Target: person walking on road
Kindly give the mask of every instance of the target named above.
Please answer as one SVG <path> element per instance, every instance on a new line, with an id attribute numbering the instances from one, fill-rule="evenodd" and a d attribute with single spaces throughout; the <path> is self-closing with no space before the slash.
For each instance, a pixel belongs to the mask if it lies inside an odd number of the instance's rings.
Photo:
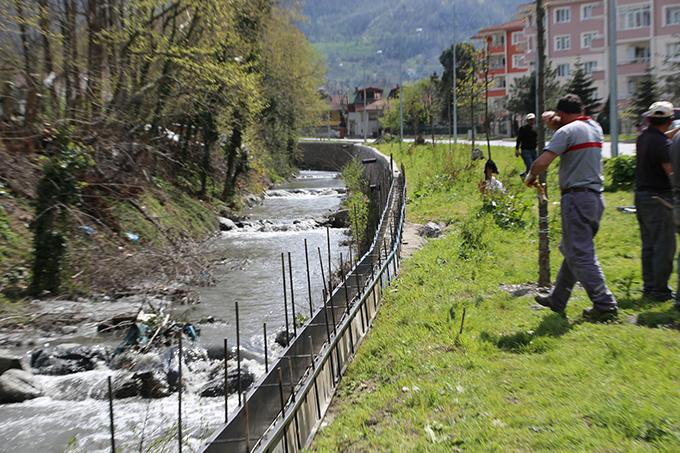
<path id="1" fill-rule="evenodd" d="M 515 154 L 516 158 L 521 156 L 525 165 L 525 171 L 521 175 L 523 179 L 529 171 L 533 163 L 537 157 L 537 133 L 535 129 L 536 117 L 534 113 L 529 113 L 525 118 L 526 124 L 519 129 L 517 138 Z"/>
<path id="2" fill-rule="evenodd" d="M 602 162 L 603 132 L 599 124 L 591 118 L 584 116 L 584 105 L 578 95 L 568 94 L 558 101 L 556 112 L 545 112 L 543 116 L 549 126 L 556 131 L 546 148 L 533 164 L 525 179 L 527 187 L 538 187 L 537 176 L 546 171 L 556 157 L 560 156 L 559 181 L 561 196 L 562 239 L 560 249 L 564 257 L 555 285 L 549 295 L 537 295 L 535 299 L 537 303 L 563 315 L 575 284 L 580 282 L 594 305 L 582 311 L 584 318 L 593 321 L 605 321 L 615 318 L 618 313 L 617 302 L 606 284 L 603 272 L 597 258 L 594 245 L 594 238 L 598 232 L 604 209 L 602 192 L 604 179 Z"/>
<path id="3" fill-rule="evenodd" d="M 666 135 L 673 121 L 673 105 L 668 102 L 655 102 L 645 115 L 648 126 L 637 139 L 636 147 L 635 204 L 640 230 L 642 249 L 643 296 L 654 301 L 666 301 L 672 299 L 672 291 L 668 284 L 673 268 L 676 246 L 675 226 L 671 207 L 673 200 L 670 176 L 673 172 L 670 155 L 670 140 Z"/>

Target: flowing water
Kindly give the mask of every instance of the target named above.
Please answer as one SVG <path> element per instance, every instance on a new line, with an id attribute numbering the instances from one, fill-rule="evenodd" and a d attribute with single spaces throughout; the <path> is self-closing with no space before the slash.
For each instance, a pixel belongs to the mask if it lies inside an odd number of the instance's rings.
<path id="1" fill-rule="evenodd" d="M 202 303 L 183 310 L 181 314 L 202 328 L 199 346 L 221 345 L 225 337 L 233 347 L 236 341 L 235 301 L 239 303 L 240 333 L 245 365 L 258 378 L 264 374 L 264 348 L 263 323 L 267 323 L 270 361 L 282 350 L 274 341 L 275 335 L 285 327 L 281 257 L 284 252 L 286 267 L 291 253 L 296 313 L 309 316 L 310 306 L 305 259 L 304 239 L 308 244 L 313 308 L 321 305 L 323 284 L 317 248 L 321 249 L 326 277 L 328 273 L 327 230 L 318 226 L 316 220 L 338 209 L 344 192 L 342 180 L 335 173 L 304 171 L 295 179 L 268 190 L 264 202 L 248 211 L 249 218 L 240 228 L 221 234 L 209 244 L 207 252 L 221 258 L 214 271 L 217 281 L 214 286 L 198 289 Z M 116 373 L 102 364 L 97 369 L 64 376 L 36 376 L 47 395 L 21 404 L 0 405 L 0 450 L 18 453 L 77 451 L 106 452 L 110 447 L 108 400 L 101 398 L 107 377 Z M 176 451 L 178 399 L 176 393 L 166 398 L 154 400 L 131 398 L 114 401 L 116 445 L 120 451 Z M 224 420 L 224 398 L 200 398 L 196 392 L 206 381 L 206 372 L 200 367 L 210 367 L 209 363 L 192 365 L 186 374 L 182 408 L 183 416 L 184 451 L 197 451 L 202 443 Z M 348 252 L 345 230 L 330 229 L 331 261 L 336 267 L 340 252 Z M 229 397 L 230 410 L 237 406 L 236 394 Z M 209 316 L 214 317 L 215 323 L 199 323 Z M 289 274 L 286 268 L 286 284 L 289 285 Z M 288 285 L 288 300 L 290 313 L 290 289 Z"/>

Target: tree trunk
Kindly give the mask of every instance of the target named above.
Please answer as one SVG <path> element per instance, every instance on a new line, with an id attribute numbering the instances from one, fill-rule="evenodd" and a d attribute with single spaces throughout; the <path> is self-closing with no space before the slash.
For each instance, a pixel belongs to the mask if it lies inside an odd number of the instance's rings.
<path id="1" fill-rule="evenodd" d="M 74 114 L 74 89 L 73 84 L 77 82 L 73 78 L 73 67 L 74 63 L 71 58 L 72 52 L 74 31 L 71 27 L 71 20 L 72 0 L 63 0 L 62 5 L 64 14 L 61 20 L 62 48 L 62 53 L 65 88 L 65 95 L 64 116 L 73 118 Z"/>
<path id="2" fill-rule="evenodd" d="M 538 111 L 536 113 L 538 122 L 537 125 L 537 145 L 541 154 L 544 150 L 545 146 L 545 131 L 542 116 L 544 110 L 545 98 L 545 70 L 546 62 L 545 49 L 544 0 L 537 0 L 536 7 L 537 33 L 537 63 L 538 67 L 537 74 L 538 79 L 537 96 Z M 549 287 L 551 283 L 549 237 L 548 204 L 547 199 L 547 173 L 543 172 L 539 177 L 539 183 L 546 192 L 546 197 L 539 197 L 539 256 L 538 260 L 539 270 L 539 276 L 538 283 L 540 287 Z"/>
<path id="3" fill-rule="evenodd" d="M 103 50 L 101 33 L 103 29 L 101 0 L 87 0 L 88 43 L 88 67 L 87 71 L 88 77 L 87 89 L 90 107 L 90 118 L 94 119 L 98 117 L 101 111 L 102 105 L 102 80 Z"/>
<path id="4" fill-rule="evenodd" d="M 236 160 L 239 150 L 242 145 L 241 119 L 239 114 L 237 114 L 235 120 L 234 128 L 232 132 L 226 152 L 227 156 L 227 165 L 222 196 L 222 201 L 228 201 L 234 194 L 235 185 L 234 183 L 237 176 L 236 167 Z"/>
<path id="5" fill-rule="evenodd" d="M 50 31 L 49 12 L 50 12 L 48 0 L 38 0 L 39 10 L 39 25 L 43 48 L 43 80 L 49 78 L 53 81 L 48 85 L 48 90 L 50 97 L 50 101 L 51 113 L 56 116 L 59 112 L 58 100 L 54 83 L 53 66 L 53 61 L 49 36 Z"/>
<path id="6" fill-rule="evenodd" d="M 28 35 L 28 31 L 26 25 L 26 18 L 24 12 L 22 0 L 15 0 L 15 8 L 16 8 L 21 46 L 23 55 L 25 79 L 27 86 L 26 105 L 24 117 L 24 127 L 29 128 L 33 126 L 37 119 L 38 112 L 40 108 L 38 92 L 37 94 L 38 85 L 34 77 Z"/>

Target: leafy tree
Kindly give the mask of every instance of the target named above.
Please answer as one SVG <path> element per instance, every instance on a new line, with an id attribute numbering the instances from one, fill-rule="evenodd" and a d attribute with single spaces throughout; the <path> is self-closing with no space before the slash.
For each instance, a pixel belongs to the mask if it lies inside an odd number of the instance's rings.
<path id="1" fill-rule="evenodd" d="M 412 130 L 416 135 L 420 135 L 425 131 L 425 127 L 429 127 L 433 136 L 434 126 L 438 117 L 441 103 L 439 81 L 438 75 L 434 74 L 430 78 L 421 80 L 409 85 L 403 86 L 403 94 L 404 98 L 403 103 L 404 121 L 405 127 Z M 386 129 L 394 130 L 398 130 L 400 121 L 399 110 L 399 101 L 397 98 L 390 106 L 383 117 L 381 118 L 381 122 Z"/>
<path id="2" fill-rule="evenodd" d="M 453 46 L 443 51 L 439 58 L 439 60 L 444 69 L 441 78 L 441 102 L 442 106 L 441 113 L 441 120 L 451 121 L 449 114 L 450 108 L 452 104 L 453 76 L 453 63 L 452 59 L 453 55 Z M 456 43 L 456 76 L 457 82 L 465 79 L 467 73 L 474 63 L 476 50 L 470 43 Z"/>
<path id="3" fill-rule="evenodd" d="M 610 107 L 611 97 L 608 97 L 603 107 L 598 114 L 596 118 L 597 121 L 601 126 L 605 134 L 610 134 Z"/>
<path id="4" fill-rule="evenodd" d="M 642 114 L 646 112 L 653 103 L 659 100 L 660 95 L 658 85 L 656 78 L 652 72 L 651 68 L 648 68 L 644 75 L 640 77 L 636 85 L 635 90 L 628 112 L 638 119 Z"/>
<path id="5" fill-rule="evenodd" d="M 577 61 L 574 73 L 571 79 L 565 88 L 565 92 L 578 95 L 582 101 L 587 115 L 591 115 L 597 111 L 601 104 L 601 100 L 596 97 L 597 88 L 593 86 L 592 76 L 586 73 L 583 63 L 581 61 Z"/>
<path id="6" fill-rule="evenodd" d="M 533 71 L 528 75 L 515 79 L 509 90 L 509 94 L 507 102 L 507 109 L 512 112 L 518 115 L 525 115 L 536 111 L 536 73 Z M 549 108 L 553 108 L 562 93 L 562 88 L 556 77 L 556 72 L 549 64 L 545 73 L 545 82 L 546 104 Z"/>
<path id="7" fill-rule="evenodd" d="M 666 84 L 665 89 L 669 96 L 669 100 L 675 104 L 680 104 L 680 77 L 677 76 L 680 71 L 680 54 L 676 54 L 675 56 L 670 56 L 669 60 L 667 64 L 671 75 L 667 76 L 665 80 Z M 675 44 L 676 48 L 680 48 L 680 40 Z"/>

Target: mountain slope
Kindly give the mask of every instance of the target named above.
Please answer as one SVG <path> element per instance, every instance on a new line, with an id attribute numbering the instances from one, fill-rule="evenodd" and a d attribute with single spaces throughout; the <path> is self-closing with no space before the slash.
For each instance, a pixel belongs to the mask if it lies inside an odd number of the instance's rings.
<path id="1" fill-rule="evenodd" d="M 398 78 L 400 60 L 403 66 L 405 79 L 421 78 L 435 71 L 442 73 L 438 58 L 444 48 L 452 44 L 454 36 L 454 23 L 457 28 L 456 40 L 466 40 L 483 26 L 511 20 L 518 4 L 525 0 L 466 0 L 456 1 L 456 18 L 454 22 L 453 0 L 343 0 L 306 0 L 303 12 L 309 19 L 300 25 L 307 36 L 327 59 L 330 86 L 341 85 L 348 87 L 367 82 L 375 83 L 396 82 Z"/>

